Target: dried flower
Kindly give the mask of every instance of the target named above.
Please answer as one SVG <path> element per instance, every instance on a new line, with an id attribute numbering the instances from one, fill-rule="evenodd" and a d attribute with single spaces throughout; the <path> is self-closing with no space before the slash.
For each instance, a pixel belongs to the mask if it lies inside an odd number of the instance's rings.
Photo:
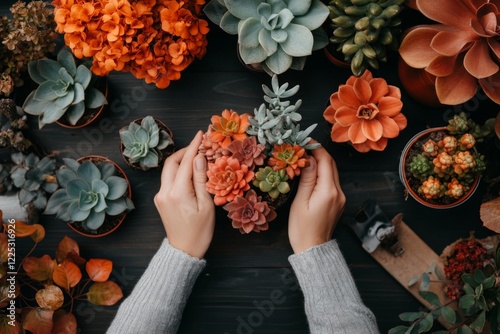
<path id="1" fill-rule="evenodd" d="M 264 164 L 265 155 L 262 153 L 265 148 L 265 146 L 261 144 L 257 144 L 256 136 L 252 136 L 244 139 L 243 141 L 239 140 L 234 141 L 228 146 L 228 150 L 232 155 L 232 156 L 248 166 L 250 170 L 254 169 L 256 165 L 260 166 Z"/>
<path id="2" fill-rule="evenodd" d="M 273 208 L 269 206 L 267 202 L 261 202 L 261 196 L 258 196 L 254 190 L 250 189 L 244 197 L 238 196 L 231 202 L 225 205 L 224 208 L 228 212 L 228 216 L 232 221 L 232 227 L 239 229 L 242 234 L 252 232 L 250 231 L 258 232 L 263 231 L 268 229 L 268 223 L 276 218 L 276 213 Z"/>
<path id="3" fill-rule="evenodd" d="M 305 149 L 297 145 L 283 144 L 281 145 L 275 145 L 272 154 L 272 156 L 269 160 L 269 165 L 272 166 L 275 171 L 285 169 L 287 174 L 290 179 L 292 179 L 296 176 L 300 175 L 301 169 L 302 168 L 309 166 L 309 162 L 306 157 Z"/>
<path id="4" fill-rule="evenodd" d="M 238 113 L 232 110 L 225 109 L 222 113 L 222 116 L 215 115 L 211 117 L 212 127 L 211 125 L 212 131 L 209 138 L 214 142 L 220 144 L 223 149 L 227 149 L 233 140 L 244 140 L 247 136 L 246 131 L 249 125 L 248 114 L 239 115 Z"/>
<path id="5" fill-rule="evenodd" d="M 217 205 L 223 205 L 234 200 L 235 196 L 243 196 L 244 192 L 250 189 L 250 183 L 254 176 L 254 172 L 250 171 L 247 165 L 241 164 L 237 159 L 226 156 L 222 156 L 213 163 L 209 163 L 207 174 L 208 180 L 206 187 L 207 191 L 215 196 L 213 201 Z"/>
<path id="6" fill-rule="evenodd" d="M 387 145 L 388 139 L 398 137 L 400 131 L 406 127 L 407 123 L 406 117 L 401 112 L 402 106 L 400 89 L 387 84 L 385 80 L 380 78 L 374 78 L 367 69 L 361 77 L 351 76 L 345 85 L 340 85 L 338 91 L 331 95 L 330 104 L 324 112 L 324 118 L 333 125 L 331 132 L 331 139 L 335 142 L 350 142 L 358 152 L 366 152 L 372 150 L 383 151 Z"/>

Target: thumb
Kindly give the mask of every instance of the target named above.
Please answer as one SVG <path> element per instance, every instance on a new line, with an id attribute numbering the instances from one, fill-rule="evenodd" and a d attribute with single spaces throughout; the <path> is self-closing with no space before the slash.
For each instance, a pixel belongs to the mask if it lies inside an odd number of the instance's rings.
<path id="1" fill-rule="evenodd" d="M 193 185 L 195 192 L 197 198 L 203 198 L 209 195 L 206 189 L 207 176 L 206 172 L 207 166 L 207 162 L 205 157 L 203 154 L 199 153 L 193 161 L 194 166 L 193 167 Z"/>
<path id="2" fill-rule="evenodd" d="M 302 169 L 300 178 L 297 192 L 295 198 L 301 201 L 308 201 L 312 194 L 317 182 L 317 164 L 316 160 L 312 155 L 309 158 L 310 165 L 306 168 Z"/>

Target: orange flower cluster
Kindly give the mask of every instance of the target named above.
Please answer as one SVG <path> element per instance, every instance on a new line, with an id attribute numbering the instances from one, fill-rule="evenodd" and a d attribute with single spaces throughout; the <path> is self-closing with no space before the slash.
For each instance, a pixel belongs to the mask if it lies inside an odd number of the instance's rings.
<path id="1" fill-rule="evenodd" d="M 103 77 L 112 71 L 130 71 L 136 78 L 143 79 L 148 83 L 155 83 L 158 88 L 167 88 L 171 81 L 180 79 L 182 71 L 197 58 L 201 59 L 206 52 L 207 41 L 206 36 L 209 30 L 207 21 L 198 18 L 205 0 L 143 0 L 139 1 L 127 0 L 53 0 L 55 21 L 57 25 L 56 31 L 64 34 L 64 39 L 77 58 L 93 57 L 92 72 Z"/>

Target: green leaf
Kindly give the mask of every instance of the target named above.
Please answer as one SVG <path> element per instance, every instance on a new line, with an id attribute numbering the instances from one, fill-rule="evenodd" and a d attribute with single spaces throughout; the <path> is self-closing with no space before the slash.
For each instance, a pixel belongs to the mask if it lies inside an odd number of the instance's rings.
<path id="1" fill-rule="evenodd" d="M 496 278 L 494 274 L 484 280 L 483 285 L 484 289 L 489 289 L 493 287 L 496 281 Z"/>
<path id="2" fill-rule="evenodd" d="M 78 82 L 74 84 L 74 88 L 75 96 L 74 96 L 72 104 L 74 105 L 79 103 L 85 100 L 85 91 L 83 87 L 80 83 L 78 83 Z"/>
<path id="3" fill-rule="evenodd" d="M 475 269 L 474 272 L 474 277 L 475 281 L 479 284 L 483 282 L 485 280 L 485 276 L 482 270 L 478 269 Z"/>
<path id="4" fill-rule="evenodd" d="M 468 284 L 473 288 L 477 287 L 478 284 L 474 278 L 474 276 L 470 274 L 466 273 L 462 275 L 461 278 L 464 282 Z"/>
<path id="5" fill-rule="evenodd" d="M 57 99 L 59 96 L 53 86 L 57 83 L 53 81 L 47 81 L 43 83 L 37 88 L 34 98 L 34 99 L 42 102 L 51 101 Z"/>
<path id="6" fill-rule="evenodd" d="M 58 212 L 62 204 L 70 200 L 70 199 L 67 194 L 65 189 L 59 189 L 51 195 L 48 202 L 46 207 L 45 208 L 44 214 L 48 215 L 55 214 Z"/>
<path id="7" fill-rule="evenodd" d="M 420 291 L 426 291 L 429 289 L 430 283 L 430 278 L 429 274 L 424 272 L 424 273 L 421 274 L 421 282 L 419 288 Z"/>
<path id="8" fill-rule="evenodd" d="M 37 68 L 38 74 L 46 80 L 57 81 L 59 78 L 59 71 L 62 67 L 61 64 L 53 60 L 49 59 L 39 59 L 37 63 Z"/>
<path id="9" fill-rule="evenodd" d="M 469 294 L 474 295 L 474 289 L 467 283 L 465 283 L 463 287 L 464 290 L 466 294 Z"/>
<path id="10" fill-rule="evenodd" d="M 105 198 L 108 195 L 109 189 L 108 185 L 103 181 L 100 179 L 93 179 L 91 183 L 91 187 L 93 192 L 102 194 Z"/>
<path id="11" fill-rule="evenodd" d="M 214 23 L 222 28 L 221 23 L 221 19 L 224 14 L 227 13 L 227 9 L 222 1 L 217 0 L 213 0 L 209 2 L 204 6 L 203 10 L 207 17 Z"/>
<path id="12" fill-rule="evenodd" d="M 64 47 L 58 52 L 57 57 L 57 62 L 63 66 L 68 72 L 71 76 L 75 76 L 76 72 L 76 64 L 75 59 L 72 53 L 68 47 Z"/>
<path id="13" fill-rule="evenodd" d="M 474 305 L 475 304 L 475 300 L 473 295 L 463 295 L 459 300 L 459 305 L 461 309 L 468 309 Z"/>
<path id="14" fill-rule="evenodd" d="M 407 332 L 408 328 L 407 326 L 403 326 L 401 325 L 390 329 L 388 332 L 388 334 L 405 334 Z"/>
<path id="15" fill-rule="evenodd" d="M 91 211 L 90 209 L 88 210 L 82 210 L 79 205 L 80 204 L 76 201 L 72 203 L 71 203 L 69 207 L 68 208 L 68 212 L 69 216 L 72 221 L 84 221 L 89 215 Z"/>
<path id="16" fill-rule="evenodd" d="M 297 24 L 291 23 L 286 29 L 288 37 L 284 42 L 280 44 L 284 52 L 293 57 L 307 56 L 311 54 L 314 41 L 313 36 L 311 31 L 305 27 Z"/>
<path id="17" fill-rule="evenodd" d="M 259 40 L 259 33 L 263 28 L 260 22 L 257 18 L 252 18 L 244 21 L 241 25 L 238 39 L 238 43 L 245 48 L 254 48 L 260 45 Z M 258 61 L 252 61 L 255 62 L 259 62 L 263 60 Z"/>
<path id="18" fill-rule="evenodd" d="M 65 84 L 63 85 L 67 85 L 68 83 L 71 85 L 75 84 L 74 83 L 74 79 L 73 78 L 64 67 L 59 70 L 59 75 L 62 80 Z"/>
<path id="19" fill-rule="evenodd" d="M 101 179 L 101 175 L 100 171 L 95 165 L 95 164 L 90 161 L 86 161 L 79 166 L 77 172 L 77 176 L 81 179 L 85 181 L 90 185 L 94 179 Z"/>
<path id="20" fill-rule="evenodd" d="M 423 298 L 430 303 L 435 306 L 441 306 L 441 303 L 439 299 L 436 294 L 431 292 L 425 291 L 419 291 L 419 295 Z"/>
<path id="21" fill-rule="evenodd" d="M 296 16 L 292 22 L 296 24 L 302 25 L 312 31 L 313 30 L 320 28 L 327 18 L 329 14 L 329 10 L 327 6 L 323 4 L 320 0 L 312 0 L 311 5 L 308 11 L 305 15 L 300 16 Z"/>
<path id="22" fill-rule="evenodd" d="M 34 60 L 36 61 L 31 61 L 28 65 L 28 72 L 31 78 L 35 83 L 40 84 L 41 84 L 47 80 L 43 77 L 42 77 L 37 68 L 38 64 L 38 60 Z"/>
<path id="23" fill-rule="evenodd" d="M 123 197 L 116 200 L 108 200 L 107 203 L 108 206 L 105 211 L 108 215 L 112 216 L 117 215 L 127 210 L 128 208 L 127 202 L 125 198 L 124 199 Z"/>
<path id="24" fill-rule="evenodd" d="M 433 315 L 430 313 L 423 318 L 423 319 L 419 321 L 418 333 L 422 333 L 426 332 L 432 328 L 434 320 Z"/>
<path id="25" fill-rule="evenodd" d="M 77 123 L 83 115 L 85 111 L 85 106 L 83 101 L 80 102 L 80 103 L 70 106 L 65 113 L 71 125 L 76 125 Z"/>
<path id="26" fill-rule="evenodd" d="M 285 53 L 281 47 L 279 47 L 275 53 L 273 55 L 266 59 L 265 63 L 273 73 L 279 74 L 283 73 L 290 68 L 290 67 L 292 63 L 293 57 L 292 57 L 286 53 Z"/>
<path id="27" fill-rule="evenodd" d="M 88 217 L 85 222 L 85 226 L 88 228 L 92 230 L 96 230 L 100 227 L 101 227 L 104 221 L 105 217 L 105 213 L 104 211 L 98 212 L 92 211 Z"/>
<path id="28" fill-rule="evenodd" d="M 269 56 L 275 53 L 278 47 L 278 43 L 271 37 L 271 33 L 267 30 L 265 29 L 261 29 L 259 33 L 258 38 L 260 44 L 266 52 L 268 56 Z"/>
<path id="29" fill-rule="evenodd" d="M 92 73 L 86 66 L 82 64 L 83 65 L 79 65 L 76 71 L 75 81 L 81 84 L 84 89 L 87 89 L 92 77 Z"/>
<path id="30" fill-rule="evenodd" d="M 441 308 L 441 316 L 448 322 L 453 325 L 456 321 L 456 314 L 454 310 L 449 306 L 446 305 Z"/>
<path id="31" fill-rule="evenodd" d="M 414 321 L 422 317 L 428 313 L 426 312 L 421 311 L 417 312 L 406 312 L 399 314 L 399 318 L 403 321 L 413 322 Z"/>
<path id="32" fill-rule="evenodd" d="M 474 334 L 472 330 L 466 325 L 462 325 L 462 326 L 458 328 L 457 334 Z"/>
<path id="33" fill-rule="evenodd" d="M 85 94 L 85 99 L 86 107 L 90 109 L 92 109 L 100 107 L 103 105 L 107 104 L 107 100 L 103 93 L 97 89 L 93 87 L 90 87 L 86 89 Z"/>
<path id="34" fill-rule="evenodd" d="M 68 108 L 68 106 L 64 108 L 60 108 L 55 106 L 51 103 L 49 103 L 45 106 L 47 110 L 44 110 L 40 120 L 43 124 L 49 124 L 54 122 L 61 118 L 64 115 Z M 51 104 L 53 108 L 48 108 Z"/>
<path id="35" fill-rule="evenodd" d="M 231 12 L 233 15 L 242 20 L 259 17 L 257 10 L 258 6 L 261 4 L 262 0 L 247 0 L 243 1 L 237 0 L 225 0 L 225 4 L 229 12 Z"/>
<path id="36" fill-rule="evenodd" d="M 104 162 L 106 163 L 101 163 L 97 166 L 101 173 L 101 179 L 106 182 L 109 177 L 115 175 L 116 171 L 116 170 L 115 166 L 112 163 L 108 162 Z"/>
<path id="37" fill-rule="evenodd" d="M 110 176 L 106 181 L 107 184 L 109 188 L 109 191 L 106 197 L 106 199 L 114 200 L 119 198 L 123 196 L 128 188 L 128 184 L 126 180 L 120 177 L 116 176 Z"/>
<path id="38" fill-rule="evenodd" d="M 300 16 L 306 14 L 309 9 L 311 5 L 311 0 L 285 0 L 285 3 L 287 3 L 287 7 L 294 15 L 295 16 Z"/>
<path id="39" fill-rule="evenodd" d="M 242 22 L 241 20 L 232 14 L 228 11 L 226 11 L 220 20 L 220 24 L 219 24 L 222 29 L 229 34 L 233 35 L 237 35 L 239 33 L 238 29 L 239 27 L 239 23 Z"/>
<path id="40" fill-rule="evenodd" d="M 469 327 L 479 333 L 481 333 L 485 325 L 486 317 L 485 319 L 486 313 L 486 312 L 484 309 L 477 317 L 475 321 L 469 325 Z"/>

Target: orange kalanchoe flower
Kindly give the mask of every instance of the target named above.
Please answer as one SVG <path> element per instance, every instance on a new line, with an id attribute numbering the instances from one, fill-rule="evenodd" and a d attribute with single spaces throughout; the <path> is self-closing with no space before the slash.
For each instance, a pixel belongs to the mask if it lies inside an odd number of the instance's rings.
<path id="1" fill-rule="evenodd" d="M 345 85 L 340 85 L 338 91 L 331 95 L 330 102 L 323 115 L 325 119 L 333 125 L 331 132 L 331 139 L 335 142 L 350 142 L 358 152 L 367 152 L 371 150 L 383 151 L 387 145 L 389 138 L 395 138 L 407 125 L 407 119 L 401 112 L 402 106 L 400 89 L 390 85 L 382 78 L 374 78 L 367 69 L 361 77 L 351 76 Z"/>
<path id="2" fill-rule="evenodd" d="M 212 131 L 210 134 L 210 139 L 214 142 L 220 144 L 223 149 L 227 149 L 233 140 L 244 140 L 247 136 L 246 131 L 250 124 L 248 119 L 249 115 L 245 114 L 239 115 L 236 111 L 226 109 L 222 112 L 222 116 L 216 115 L 212 116 L 211 121 L 212 122 L 211 127 Z"/>
<path id="3" fill-rule="evenodd" d="M 292 179 L 296 176 L 300 175 L 301 169 L 310 165 L 309 160 L 306 159 L 305 149 L 298 145 L 283 144 L 281 145 L 275 145 L 272 153 L 272 157 L 269 158 L 269 164 L 275 171 L 285 169 L 289 178 Z"/>
<path id="4" fill-rule="evenodd" d="M 244 192 L 250 189 L 249 183 L 254 177 L 254 172 L 250 171 L 246 165 L 239 162 L 238 159 L 226 156 L 221 156 L 220 158 L 216 159 L 214 163 L 209 163 L 207 172 L 208 180 L 206 187 L 207 191 L 212 194 L 215 195 L 214 200 L 215 205 L 223 205 L 234 200 L 235 196 L 244 196 Z"/>

